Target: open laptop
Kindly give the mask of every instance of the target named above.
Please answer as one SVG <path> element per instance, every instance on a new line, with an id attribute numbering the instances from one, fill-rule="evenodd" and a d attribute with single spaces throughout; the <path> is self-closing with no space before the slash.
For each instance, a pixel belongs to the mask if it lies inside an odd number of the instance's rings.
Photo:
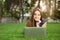
<path id="1" fill-rule="evenodd" d="M 24 30 L 24 37 L 27 38 L 45 38 L 46 36 L 46 29 L 41 27 L 25 27 Z"/>

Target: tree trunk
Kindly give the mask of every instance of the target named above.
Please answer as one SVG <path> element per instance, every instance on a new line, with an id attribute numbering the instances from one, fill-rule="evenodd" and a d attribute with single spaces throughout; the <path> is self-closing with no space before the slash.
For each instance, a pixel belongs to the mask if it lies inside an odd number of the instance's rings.
<path id="1" fill-rule="evenodd" d="M 0 0 L 0 22 L 1 24 L 2 14 L 2 2 Z"/>
<path id="2" fill-rule="evenodd" d="M 44 0 L 46 1 L 47 11 L 47 19 L 51 18 L 50 17 L 50 7 L 51 5 L 50 4 L 51 0 Z"/>
<path id="3" fill-rule="evenodd" d="M 22 15 L 21 18 L 21 22 L 23 22 L 23 17 L 24 19 L 23 12 L 23 0 L 19 0 L 19 1 L 20 13 Z"/>

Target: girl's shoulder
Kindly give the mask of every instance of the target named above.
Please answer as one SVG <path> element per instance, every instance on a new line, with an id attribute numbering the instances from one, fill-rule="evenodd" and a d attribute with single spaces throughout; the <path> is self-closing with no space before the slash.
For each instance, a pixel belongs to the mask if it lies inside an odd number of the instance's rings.
<path id="1" fill-rule="evenodd" d="M 46 21 L 46 19 L 42 19 L 40 25 L 41 28 L 42 26 Z"/>
<path id="2" fill-rule="evenodd" d="M 41 22 L 44 23 L 46 22 L 46 19 L 42 19 Z"/>

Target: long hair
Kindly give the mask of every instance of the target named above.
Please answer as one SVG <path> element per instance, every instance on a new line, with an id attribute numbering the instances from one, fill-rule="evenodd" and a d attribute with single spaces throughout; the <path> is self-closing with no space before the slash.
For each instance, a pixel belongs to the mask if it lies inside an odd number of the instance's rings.
<path id="1" fill-rule="evenodd" d="M 44 19 L 43 18 L 43 11 L 42 13 L 41 9 L 37 8 L 35 8 L 32 13 L 31 19 L 28 21 L 26 26 L 29 27 L 36 27 L 36 21 L 34 19 L 34 15 L 35 11 L 39 11 L 41 16 L 40 20 Z"/>
<path id="2" fill-rule="evenodd" d="M 40 8 L 35 8 L 32 13 L 31 20 L 31 26 L 34 26 L 32 27 L 36 26 L 36 21 L 34 19 L 34 15 L 35 11 L 39 11 L 41 16 L 40 20 L 42 20 L 43 16 L 43 13 Z"/>

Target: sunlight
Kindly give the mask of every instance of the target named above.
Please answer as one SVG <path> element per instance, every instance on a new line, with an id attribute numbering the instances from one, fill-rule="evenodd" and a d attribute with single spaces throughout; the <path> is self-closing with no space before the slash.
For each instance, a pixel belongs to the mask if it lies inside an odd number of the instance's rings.
<path id="1" fill-rule="evenodd" d="M 41 10 L 45 12 L 46 10 L 46 6 L 44 2 L 40 1 L 40 7 L 43 9 Z M 38 4 L 38 1 L 36 1 L 35 6 L 35 8 Z"/>
<path id="2" fill-rule="evenodd" d="M 46 11 L 46 6 L 44 2 L 40 1 L 40 5 L 42 9 L 42 11 Z"/>

